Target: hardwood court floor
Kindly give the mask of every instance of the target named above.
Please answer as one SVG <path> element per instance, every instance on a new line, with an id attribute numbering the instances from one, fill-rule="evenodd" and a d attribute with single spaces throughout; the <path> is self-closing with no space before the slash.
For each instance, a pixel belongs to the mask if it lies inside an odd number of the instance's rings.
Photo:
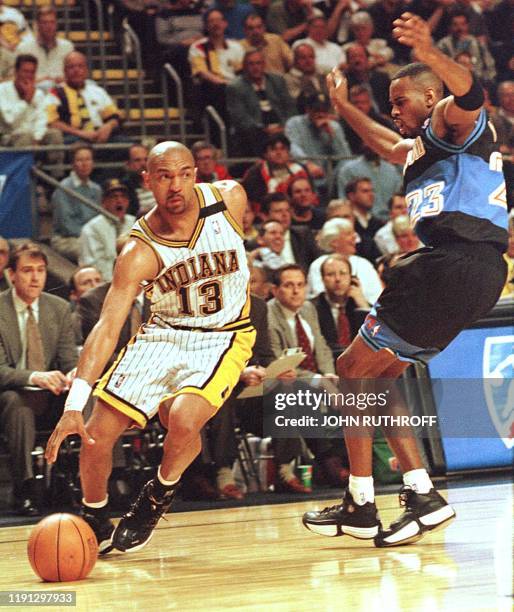
<path id="1" fill-rule="evenodd" d="M 77 610 L 101 612 L 112 610 L 176 610 L 181 612 L 193 610 L 318 611 L 386 612 L 397 611 L 431 612 L 461 610 L 507 611 L 512 609 L 512 486 L 508 484 L 449 489 L 447 496 L 456 509 L 458 517 L 446 530 L 429 535 L 419 543 L 401 548 L 379 550 L 369 543 L 347 538 L 326 538 L 312 534 L 302 527 L 300 517 L 305 510 L 325 506 L 325 501 L 171 514 L 159 524 L 155 537 L 145 549 L 130 555 L 112 554 L 100 559 L 88 580 L 74 583 L 43 583 L 34 577 L 26 557 L 26 543 L 30 530 L 29 526 L 0 529 L 0 591 L 13 590 L 61 589 L 77 591 Z M 378 497 L 382 521 L 388 523 L 399 514 L 396 495 Z"/>

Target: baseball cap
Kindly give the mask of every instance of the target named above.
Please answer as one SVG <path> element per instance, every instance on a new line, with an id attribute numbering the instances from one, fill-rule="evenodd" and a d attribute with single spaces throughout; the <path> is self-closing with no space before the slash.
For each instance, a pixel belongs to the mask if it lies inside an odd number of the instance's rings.
<path id="1" fill-rule="evenodd" d="M 306 91 L 308 92 L 302 92 L 299 97 L 297 103 L 299 108 L 303 108 L 304 111 L 311 110 L 326 111 L 330 111 L 330 101 L 327 95 L 321 92 Z"/>
<path id="2" fill-rule="evenodd" d="M 106 196 L 115 191 L 123 191 L 128 195 L 128 189 L 126 185 L 121 182 L 119 178 L 112 178 L 105 180 L 102 186 L 103 192 L 103 196 Z"/>

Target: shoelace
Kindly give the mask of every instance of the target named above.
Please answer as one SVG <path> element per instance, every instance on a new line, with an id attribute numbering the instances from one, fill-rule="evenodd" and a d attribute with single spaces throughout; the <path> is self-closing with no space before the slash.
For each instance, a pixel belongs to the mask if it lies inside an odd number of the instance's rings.
<path id="1" fill-rule="evenodd" d="M 132 505 L 126 517 L 129 520 L 135 517 L 137 511 L 142 512 L 143 516 L 146 515 L 145 520 L 152 524 L 156 524 L 161 517 L 162 511 L 171 500 L 172 494 L 161 501 L 156 500 L 152 495 L 145 490 L 143 490 L 140 495 Z M 148 505 L 146 508 L 143 506 Z"/>
<path id="2" fill-rule="evenodd" d="M 399 496 L 399 503 L 400 507 L 408 507 L 409 501 L 409 500 L 415 492 L 410 486 L 405 485 L 400 489 Z"/>
<path id="3" fill-rule="evenodd" d="M 327 514 L 334 511 L 342 510 L 343 508 L 343 504 L 338 504 L 340 505 L 336 505 L 324 508 L 320 513 L 321 514 Z"/>

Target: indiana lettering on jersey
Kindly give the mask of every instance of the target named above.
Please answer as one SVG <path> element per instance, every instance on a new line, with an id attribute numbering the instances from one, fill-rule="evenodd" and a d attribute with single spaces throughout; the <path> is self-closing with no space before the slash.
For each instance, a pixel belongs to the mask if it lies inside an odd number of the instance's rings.
<path id="1" fill-rule="evenodd" d="M 238 271 L 240 267 L 236 250 L 230 250 L 226 251 L 218 251 L 201 253 L 186 260 L 178 262 L 164 271 L 155 281 L 163 293 L 177 290 L 200 280 L 227 275 Z"/>

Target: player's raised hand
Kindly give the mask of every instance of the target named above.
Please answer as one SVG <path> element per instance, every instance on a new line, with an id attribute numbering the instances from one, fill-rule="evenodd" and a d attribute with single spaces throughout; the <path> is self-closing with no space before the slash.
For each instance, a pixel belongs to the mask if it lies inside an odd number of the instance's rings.
<path id="1" fill-rule="evenodd" d="M 348 83 L 346 78 L 339 68 L 335 67 L 327 76 L 326 79 L 329 96 L 336 109 L 338 104 L 348 104 Z"/>
<path id="2" fill-rule="evenodd" d="M 424 61 L 427 55 L 433 48 L 433 43 L 429 26 L 425 21 L 418 16 L 408 12 L 406 12 L 393 22 L 393 36 L 401 43 L 412 48 L 416 57 L 420 61 Z"/>
<path id="3" fill-rule="evenodd" d="M 59 449 L 64 439 L 68 436 L 74 434 L 79 434 L 84 444 L 94 444 L 95 442 L 88 433 L 85 427 L 83 417 L 81 412 L 77 410 L 66 410 L 63 414 L 56 426 L 49 439 L 46 447 L 45 456 L 46 460 L 50 463 L 54 463 L 57 457 Z"/>

